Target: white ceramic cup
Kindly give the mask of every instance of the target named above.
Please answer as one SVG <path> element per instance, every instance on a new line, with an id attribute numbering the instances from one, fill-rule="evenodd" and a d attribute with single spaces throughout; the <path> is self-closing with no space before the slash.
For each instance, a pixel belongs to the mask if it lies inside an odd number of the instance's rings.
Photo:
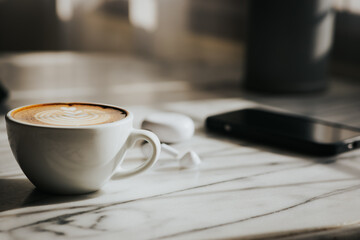
<path id="1" fill-rule="evenodd" d="M 13 153 L 18 163 L 25 174 L 32 183 L 40 189 L 49 192 L 60 194 L 79 194 L 91 192 L 98 190 L 112 177 L 117 180 L 138 174 L 150 168 L 157 161 L 161 148 L 160 143 L 156 135 L 151 132 L 144 130 L 134 129 L 132 125 L 133 121 L 133 115 L 124 109 L 109 105 L 101 104 L 95 104 L 116 108 L 127 113 L 126 117 L 120 120 L 109 123 L 87 126 L 59 126 L 41 125 L 21 122 L 13 118 L 12 113 L 20 108 L 14 109 L 7 113 L 6 118 L 6 123 L 9 142 Z M 134 145 L 137 140 L 144 140 L 150 143 L 153 151 L 150 157 L 141 165 L 133 169 L 124 169 L 117 171 L 115 170 L 123 161 L 126 151 Z"/>

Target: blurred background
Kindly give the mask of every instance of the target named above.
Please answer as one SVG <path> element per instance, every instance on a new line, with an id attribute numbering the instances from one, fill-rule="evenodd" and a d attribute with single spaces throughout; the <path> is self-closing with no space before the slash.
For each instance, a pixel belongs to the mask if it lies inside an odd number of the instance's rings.
<path id="1" fill-rule="evenodd" d="M 197 60 L 232 61 L 238 59 L 242 43 L 245 37 L 246 17 L 246 0 L 211 0 L 207 1 L 197 0 L 61 0 L 0 0 L 0 26 L 1 30 L 0 47 L 1 52 L 26 51 L 55 51 L 59 50 L 116 52 L 120 54 L 140 54 L 144 56 L 156 57 L 160 59 L 179 61 Z"/>
<path id="2" fill-rule="evenodd" d="M 167 79 L 167 85 L 161 85 L 166 92 L 172 89 L 187 89 L 189 81 L 206 89 L 227 87 L 240 89 L 246 81 L 246 70 L 254 68 L 259 72 L 263 71 L 258 64 L 264 64 L 251 60 L 247 55 L 254 55 L 248 42 L 257 42 L 251 37 L 262 31 L 261 39 L 252 48 L 256 50 L 270 39 L 278 31 L 267 26 L 268 19 L 264 18 L 260 19 L 261 28 L 251 23 L 257 13 L 269 13 L 265 16 L 270 19 L 282 13 L 287 13 L 287 16 L 297 16 L 293 21 L 304 21 L 298 16 L 311 15 L 306 12 L 315 12 L 316 20 L 309 31 L 313 35 L 328 36 L 316 38 L 321 51 L 325 51 L 328 57 L 324 71 L 334 76 L 345 76 L 358 82 L 360 75 L 360 0 L 323 0 L 297 1 L 311 3 L 310 7 L 304 6 L 305 13 L 292 6 L 295 1 L 286 5 L 284 0 L 267 1 L 263 0 L 97 0 L 0 0 L 0 80 L 4 87 L 13 90 L 12 99 L 19 99 L 25 96 L 36 98 L 47 95 L 46 89 L 56 85 L 59 91 L 50 96 L 55 98 L 67 96 L 71 91 L 66 87 L 78 88 L 78 94 L 88 95 L 85 84 L 89 83 L 99 85 L 98 92 L 105 89 L 96 82 L 113 83 L 120 81 L 124 84 L 137 81 L 146 84 L 137 87 L 158 87 L 155 82 Z M 293 42 L 302 36 L 294 31 L 289 33 Z M 28 89 L 41 90 L 28 93 L 20 92 L 26 84 Z M 262 59 L 267 50 L 263 50 L 255 59 Z M 286 46 L 285 51 L 291 50 L 291 46 Z M 146 85 L 151 79 L 155 84 Z M 323 19 L 327 18 L 327 28 Z M 279 29 L 286 33 L 288 29 Z M 283 39 L 282 35 L 277 39 Z"/>

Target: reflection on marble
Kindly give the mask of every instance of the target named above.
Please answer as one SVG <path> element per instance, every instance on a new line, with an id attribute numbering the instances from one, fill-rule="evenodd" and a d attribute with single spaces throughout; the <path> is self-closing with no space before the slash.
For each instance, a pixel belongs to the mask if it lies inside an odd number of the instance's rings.
<path id="1" fill-rule="evenodd" d="M 3 119 L 0 125 L 0 167 L 0 239 L 175 239 L 231 239 L 235 238 L 258 239 L 305 239 L 328 235 L 341 237 L 360 236 L 360 151 L 355 151 L 330 159 L 312 158 L 207 133 L 203 127 L 203 120 L 207 115 L 248 106 L 254 103 L 236 99 L 225 99 L 182 102 L 163 104 L 156 107 L 134 106 L 129 107 L 136 117 L 135 125 L 139 124 L 147 113 L 162 110 L 169 110 L 187 114 L 195 120 L 197 127 L 196 135 L 189 141 L 173 145 L 179 151 L 194 149 L 204 161 L 197 169 L 181 169 L 175 160 L 162 157 L 153 169 L 139 176 L 119 181 L 110 181 L 101 191 L 89 195 L 73 196 L 60 196 L 50 195 L 37 191 L 21 172 L 12 156 L 7 142 Z M 138 148 L 128 153 L 128 166 L 140 163 L 144 157 Z"/>

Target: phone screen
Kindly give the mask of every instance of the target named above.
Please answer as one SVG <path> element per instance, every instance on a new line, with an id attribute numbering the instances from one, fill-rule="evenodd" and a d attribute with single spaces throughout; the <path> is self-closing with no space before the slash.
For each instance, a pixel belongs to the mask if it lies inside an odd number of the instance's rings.
<path id="1" fill-rule="evenodd" d="M 325 143 L 325 144 L 337 142 L 360 136 L 360 130 L 349 128 L 351 127 L 345 127 L 339 124 L 325 122 L 304 117 L 280 113 L 276 113 L 264 110 L 256 109 L 246 109 L 223 114 L 218 116 L 224 121 L 230 125 L 228 126 L 234 126 L 245 127 L 254 131 L 270 134 L 273 134 L 287 136 L 293 138 L 301 139 L 312 142 Z"/>

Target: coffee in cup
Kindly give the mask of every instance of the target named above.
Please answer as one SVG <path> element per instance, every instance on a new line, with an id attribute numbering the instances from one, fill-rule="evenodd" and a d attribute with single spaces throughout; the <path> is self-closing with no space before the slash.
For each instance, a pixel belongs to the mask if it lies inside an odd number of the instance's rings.
<path id="1" fill-rule="evenodd" d="M 20 122 L 34 124 L 56 126 L 82 126 L 104 124 L 114 122 L 122 119 L 126 117 L 127 113 L 120 109 L 101 105 L 78 103 L 53 103 L 49 104 L 42 104 L 24 107 L 18 109 L 12 113 L 12 117 Z"/>

